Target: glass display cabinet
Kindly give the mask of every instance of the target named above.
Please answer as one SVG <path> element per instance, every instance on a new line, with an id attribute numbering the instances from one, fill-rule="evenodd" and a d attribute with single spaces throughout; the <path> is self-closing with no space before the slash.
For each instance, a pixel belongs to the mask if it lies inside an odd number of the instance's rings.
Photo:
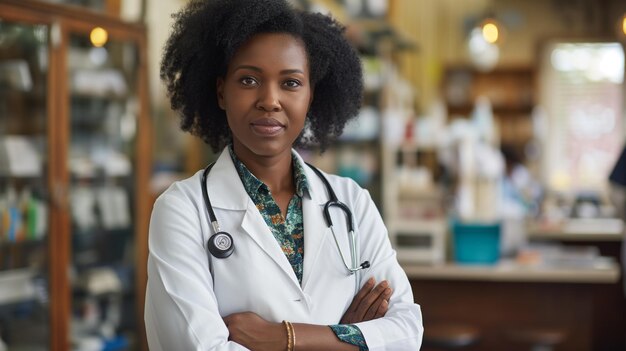
<path id="1" fill-rule="evenodd" d="M 72 6 L 56 5 L 38 1 L 3 0 L 0 4 L 0 350 L 131 350 L 145 348 L 143 309 L 146 276 L 147 230 L 149 216 L 150 128 L 148 117 L 145 29 L 140 25 L 124 23 L 113 17 Z"/>
<path id="2" fill-rule="evenodd" d="M 49 318 L 50 276 L 46 268 L 49 266 L 50 210 L 48 201 L 50 190 L 48 181 L 50 140 L 48 136 L 49 126 L 49 104 L 46 97 L 49 74 L 48 50 L 49 46 L 49 26 L 15 21 L 1 21 L 0 26 L 0 339 L 0 344 L 28 346 L 35 350 L 45 350 L 50 338 Z"/>

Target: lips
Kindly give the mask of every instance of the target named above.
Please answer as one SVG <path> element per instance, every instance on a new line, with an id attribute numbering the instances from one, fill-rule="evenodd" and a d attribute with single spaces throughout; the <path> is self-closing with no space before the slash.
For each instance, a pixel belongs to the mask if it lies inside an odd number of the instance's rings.
<path id="1" fill-rule="evenodd" d="M 253 132 L 258 135 L 263 136 L 274 136 L 280 134 L 285 128 L 285 126 L 277 120 L 273 118 L 262 118 L 253 121 L 250 125 Z"/>

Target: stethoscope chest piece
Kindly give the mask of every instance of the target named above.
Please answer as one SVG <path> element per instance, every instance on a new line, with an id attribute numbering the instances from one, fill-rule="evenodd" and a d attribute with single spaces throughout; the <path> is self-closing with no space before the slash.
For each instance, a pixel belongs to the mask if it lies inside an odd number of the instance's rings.
<path id="1" fill-rule="evenodd" d="M 222 231 L 212 235 L 209 239 L 207 245 L 210 253 L 217 258 L 227 258 L 232 254 L 234 250 L 233 239 L 231 235 L 227 233 Z"/>
<path id="2" fill-rule="evenodd" d="M 202 186 L 202 194 L 210 219 L 215 234 L 211 235 L 207 243 L 208 250 L 215 258 L 227 258 L 234 252 L 234 244 L 232 236 L 226 232 L 220 230 L 217 220 L 209 199 L 206 183 L 207 175 L 214 164 L 210 164 L 204 171 L 201 178 Z"/>

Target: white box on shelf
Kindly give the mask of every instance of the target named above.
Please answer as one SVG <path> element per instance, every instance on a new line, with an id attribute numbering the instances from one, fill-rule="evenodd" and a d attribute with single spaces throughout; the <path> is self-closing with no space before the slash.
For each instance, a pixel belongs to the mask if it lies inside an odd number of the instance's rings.
<path id="1" fill-rule="evenodd" d="M 411 219 L 395 220 L 388 225 L 391 240 L 400 262 L 435 264 L 445 262 L 445 253 L 447 230 L 447 224 L 445 219 L 437 218 L 432 219 Z"/>
<path id="2" fill-rule="evenodd" d="M 4 271 L 0 272 L 0 305 L 23 302 L 35 299 L 36 295 L 36 289 L 32 280 L 36 272 L 28 268 L 22 268 L 24 269 L 19 269 Z"/>
<path id="3" fill-rule="evenodd" d="M 570 234 L 579 234 L 583 233 L 590 234 L 622 234 L 624 231 L 624 222 L 618 218 L 570 218 L 565 223 L 563 227 L 563 232 Z"/>

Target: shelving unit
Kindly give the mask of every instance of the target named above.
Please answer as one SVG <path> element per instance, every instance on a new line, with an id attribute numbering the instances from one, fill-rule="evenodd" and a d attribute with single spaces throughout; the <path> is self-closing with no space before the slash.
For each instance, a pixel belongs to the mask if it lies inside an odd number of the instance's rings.
<path id="1" fill-rule="evenodd" d="M 385 203 L 389 205 L 385 209 L 385 218 L 391 241 L 397 253 L 399 261 L 403 264 L 438 264 L 443 263 L 446 257 L 447 233 L 447 221 L 444 211 L 444 193 L 434 181 L 439 172 L 436 157 L 436 149 L 425 145 L 413 144 L 406 144 L 385 152 L 387 180 L 385 184 Z"/>
<path id="2" fill-rule="evenodd" d="M 332 144 L 321 157 L 316 149 L 304 153 L 305 158 L 325 171 L 354 179 L 360 186 L 368 190 L 374 202 L 381 211 L 386 206 L 384 194 L 384 157 L 382 135 L 383 114 L 386 107 L 385 95 L 387 71 L 390 66 L 395 66 L 393 55 L 403 50 L 415 50 L 415 45 L 399 34 L 387 19 L 382 7 L 374 9 L 365 1 L 360 1 L 358 13 L 350 13 L 349 5 L 344 2 L 329 0 L 315 0 L 311 1 L 296 1 L 304 8 L 310 8 L 314 3 L 332 11 L 332 16 L 339 19 L 347 27 L 346 35 L 360 55 L 364 70 L 364 87 L 362 108 L 358 116 L 347 125 L 342 136 Z"/>
<path id="3" fill-rule="evenodd" d="M 456 181 L 449 172 L 442 172 L 438 159 L 438 148 L 434 140 L 413 126 L 421 126 L 424 120 L 415 119 L 407 126 L 403 140 L 397 146 L 385 151 L 385 168 L 389 179 L 385 183 L 386 222 L 392 242 L 398 252 L 399 259 L 406 262 L 437 264 L 444 262 L 447 249 L 446 244 L 448 237 L 448 214 L 446 210 L 451 207 L 453 201 L 452 196 Z M 507 148 L 512 155 L 524 155 L 528 143 L 533 137 L 533 125 L 531 116 L 534 104 L 534 70 L 530 67 L 502 67 L 490 72 L 482 72 L 468 66 L 450 66 L 444 72 L 442 82 L 442 93 L 447 114 L 428 116 L 432 123 L 444 123 L 444 119 L 471 118 L 477 101 L 481 97 L 486 97 L 490 101 L 495 124 L 499 127 L 498 138 L 495 142 Z"/>
<path id="4" fill-rule="evenodd" d="M 96 13 L 80 7 L 54 4 L 31 0 L 5 0 L 0 3 L 0 33 L 5 38 L 0 45 L 0 337 L 9 349 L 56 350 L 84 350 L 94 343 L 107 350 L 138 349 L 144 347 L 143 304 L 145 291 L 148 219 L 150 210 L 148 184 L 150 173 L 150 128 L 147 97 L 146 36 L 144 26 L 125 23 L 110 15 Z M 93 27 L 103 27 L 110 38 L 102 48 L 96 48 L 88 38 Z M 76 76 L 88 71 L 98 79 L 83 79 L 76 85 Z M 2 65 L 14 65 L 20 69 L 2 69 Z M 17 292 L 22 299 L 11 298 Z"/>
<path id="5" fill-rule="evenodd" d="M 495 120 L 499 127 L 501 144 L 510 146 L 519 151 L 523 151 L 525 145 L 533 136 L 531 115 L 535 99 L 535 69 L 528 66 L 519 66 L 501 67 L 489 72 L 482 72 L 467 66 L 450 66 L 445 71 L 443 79 L 443 93 L 448 111 L 449 118 L 467 117 L 471 115 L 476 99 L 481 96 L 485 96 L 490 100 Z"/>

